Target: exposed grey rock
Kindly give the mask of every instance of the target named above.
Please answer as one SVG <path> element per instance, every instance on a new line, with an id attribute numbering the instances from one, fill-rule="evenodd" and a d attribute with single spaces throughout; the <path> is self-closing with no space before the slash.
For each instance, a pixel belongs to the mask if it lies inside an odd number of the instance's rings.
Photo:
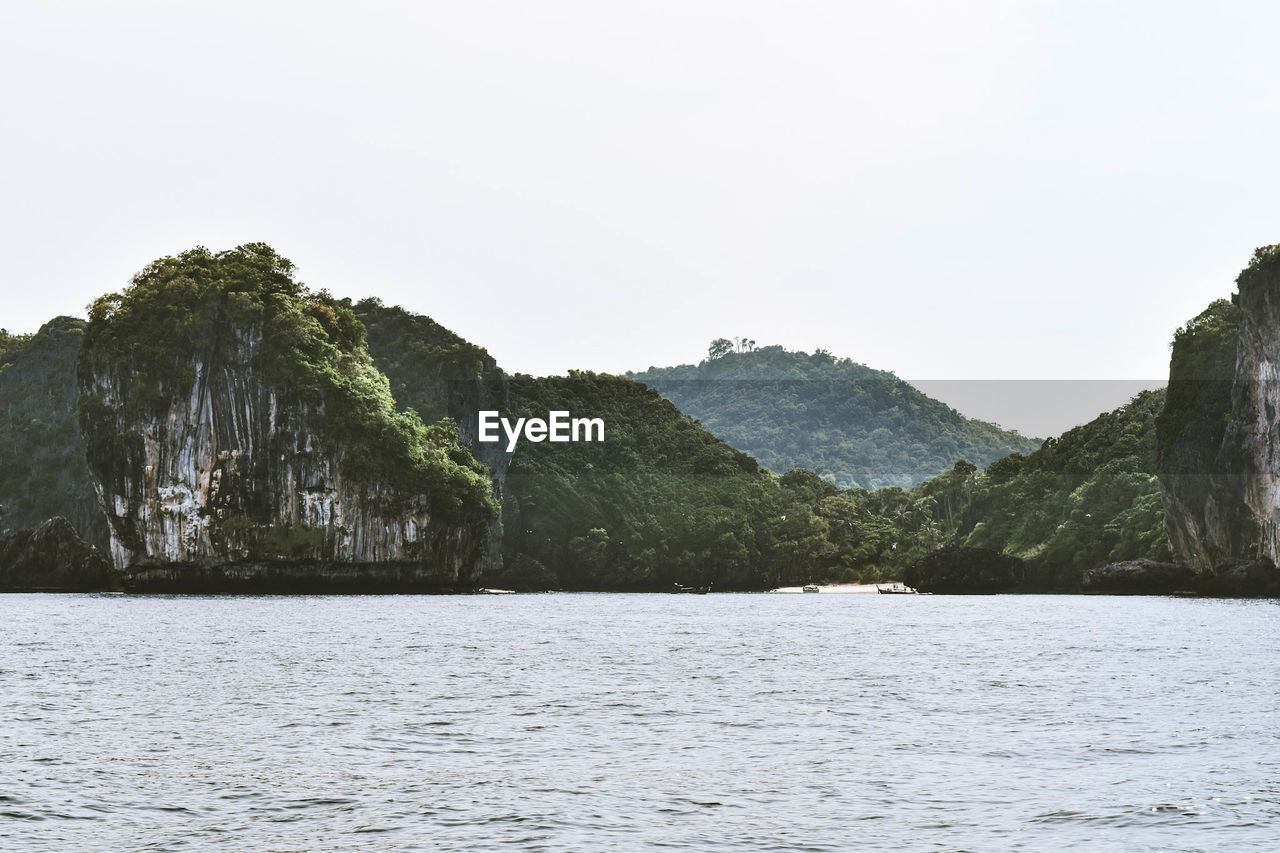
<path id="1" fill-rule="evenodd" d="M 1280 259 L 1274 250 L 1260 250 L 1253 263 L 1237 278 L 1238 294 L 1209 321 L 1213 306 L 1175 340 L 1168 399 L 1158 425 L 1159 449 L 1158 468 L 1168 536 L 1174 559 L 1207 579 L 1244 564 L 1280 562 Z"/>
<path id="2" fill-rule="evenodd" d="M 487 351 L 452 332 L 429 317 L 386 305 L 376 298 L 368 298 L 351 305 L 357 317 L 367 326 L 367 346 L 376 366 L 387 376 L 397 405 L 414 409 L 427 424 L 447 417 L 453 419 L 461 439 L 473 456 L 490 470 L 493 493 L 503 511 L 491 520 L 482 570 L 488 575 L 502 571 L 504 523 L 519 511 L 504 484 L 512 458 L 502 442 L 479 442 L 478 413 L 482 410 L 510 411 L 511 403 L 507 377 Z"/>
<path id="3" fill-rule="evenodd" d="M 187 390 L 169 387 L 145 388 L 147 381 L 127 360 L 108 360 L 86 351 L 81 362 L 81 417 L 88 448 L 88 458 L 111 529 L 111 557 L 128 588 L 201 589 L 273 586 L 290 578 L 311 590 L 329 583 L 340 588 L 445 589 L 473 586 L 484 563 L 489 517 L 453 522 L 433 516 L 428 495 L 406 493 L 391 486 L 351 475 L 344 448 L 323 441 L 324 407 L 268 380 L 259 364 L 264 335 L 260 326 L 236 328 L 233 343 L 211 344 L 180 365 L 193 380 Z M 145 408 L 127 405 L 138 393 L 150 393 L 162 403 L 148 415 L 129 414 Z"/>
<path id="4" fill-rule="evenodd" d="M 1247 562 L 1263 557 L 1274 564 L 1280 560 L 1280 392 L 1280 268 L 1271 263 L 1241 275 L 1236 303 L 1241 311 L 1235 375 L 1231 398 L 1231 413 L 1224 441 L 1227 474 L 1238 473 L 1237 493 L 1244 506 L 1235 514 L 1223 512 L 1218 523 L 1240 540 L 1229 556 Z"/>

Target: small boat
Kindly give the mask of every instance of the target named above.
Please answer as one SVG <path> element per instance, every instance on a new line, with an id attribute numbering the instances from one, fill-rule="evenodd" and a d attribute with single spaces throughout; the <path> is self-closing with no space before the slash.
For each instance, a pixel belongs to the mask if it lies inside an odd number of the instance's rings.
<path id="1" fill-rule="evenodd" d="M 821 591 L 819 586 L 816 584 L 809 584 L 802 587 L 802 591 L 805 593 L 818 593 Z"/>
<path id="2" fill-rule="evenodd" d="M 676 582 L 670 592 L 677 594 L 693 594 L 704 595 L 710 592 L 712 588 L 710 584 L 703 586 L 684 586 Z"/>
<path id="3" fill-rule="evenodd" d="M 894 583 L 891 587 L 884 588 L 877 584 L 876 589 L 879 594 L 918 594 L 918 590 L 899 583 Z"/>

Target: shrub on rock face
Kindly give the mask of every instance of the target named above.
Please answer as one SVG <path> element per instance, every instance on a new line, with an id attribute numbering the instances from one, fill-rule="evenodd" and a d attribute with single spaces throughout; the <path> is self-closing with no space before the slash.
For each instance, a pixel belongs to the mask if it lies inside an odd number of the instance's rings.
<path id="1" fill-rule="evenodd" d="M 1024 565 L 1022 560 L 993 550 L 967 547 L 950 547 L 936 551 L 921 558 L 907 568 L 904 577 L 904 582 L 922 592 L 957 594 L 995 593 L 1008 590 L 1020 584 L 1024 576 Z"/>

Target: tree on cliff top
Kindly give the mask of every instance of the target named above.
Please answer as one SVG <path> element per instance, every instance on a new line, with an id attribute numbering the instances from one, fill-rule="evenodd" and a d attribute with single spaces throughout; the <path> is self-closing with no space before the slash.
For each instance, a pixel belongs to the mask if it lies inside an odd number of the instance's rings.
<path id="1" fill-rule="evenodd" d="M 32 335 L 17 335 L 10 333 L 5 329 L 0 328 L 0 369 L 11 362 L 13 358 L 31 339 Z"/>
<path id="2" fill-rule="evenodd" d="M 1224 434 L 1230 410 L 1230 395 L 1235 373 L 1239 324 L 1239 308 L 1229 300 L 1219 298 L 1177 331 L 1171 345 L 1170 374 L 1167 401 L 1156 422 L 1162 468 L 1168 471 L 1182 467 L 1177 460 L 1201 473 L 1210 470 Z"/>
<path id="3" fill-rule="evenodd" d="M 294 278 L 295 265 L 262 242 L 214 253 L 203 247 L 156 260 L 136 275 L 125 291 L 105 295 L 92 303 L 81 361 L 82 371 L 97 358 L 124 363 L 146 381 L 134 383 L 141 393 L 129 405 L 142 407 L 140 414 L 162 411 L 174 394 L 188 393 L 195 378 L 195 358 L 233 345 L 249 329 L 261 330 L 260 365 L 268 381 L 323 406 L 326 438 L 342 449 L 349 472 L 368 479 L 388 481 L 403 489 L 427 492 L 436 511 L 451 516 L 470 511 L 496 512 L 486 470 L 471 455 L 448 424 L 427 425 L 412 411 L 397 411 L 386 377 L 375 368 L 366 346 L 366 330 L 350 308 L 323 291 L 313 292 Z"/>
<path id="4" fill-rule="evenodd" d="M 1237 283 L 1268 266 L 1280 259 L 1280 243 L 1256 248 L 1249 264 L 1237 277 Z"/>

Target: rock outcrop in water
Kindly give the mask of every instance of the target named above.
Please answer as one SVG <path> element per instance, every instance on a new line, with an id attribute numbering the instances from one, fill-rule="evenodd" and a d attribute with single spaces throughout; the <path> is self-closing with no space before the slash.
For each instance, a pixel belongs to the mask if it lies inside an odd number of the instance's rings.
<path id="1" fill-rule="evenodd" d="M 259 243 L 215 255 L 201 249 L 157 262 L 136 277 L 130 290 L 95 304 L 80 363 L 81 417 L 92 471 L 111 527 L 111 558 L 128 588 L 395 591 L 467 588 L 484 568 L 495 508 L 485 468 L 475 461 L 448 424 L 426 428 L 416 414 L 395 411 L 385 377 L 373 367 L 364 344 L 364 328 L 344 305 L 293 282 L 291 265 Z"/>
<path id="2" fill-rule="evenodd" d="M 923 592 L 954 594 L 977 594 L 1005 592 L 1013 589 L 1023 582 L 1025 570 L 1023 560 L 989 549 L 965 547 L 947 547 L 926 555 L 909 566 L 904 573 L 904 583 Z"/>
<path id="3" fill-rule="evenodd" d="M 1230 304 L 1219 300 L 1175 336 L 1167 405 L 1158 422 L 1160 480 L 1168 535 L 1174 559 L 1196 571 L 1200 585 L 1226 594 L 1259 591 L 1270 586 L 1269 576 L 1280 557 L 1280 382 L 1280 246 L 1260 249 L 1237 280 L 1238 292 Z"/>
<path id="4" fill-rule="evenodd" d="M 1141 559 L 1114 563 L 1088 569 L 1082 573 L 1081 587 L 1084 592 L 1115 594 L 1166 594 L 1194 589 L 1196 585 L 1195 576 L 1188 567 L 1179 564 Z"/>
<path id="5" fill-rule="evenodd" d="M 81 538 L 67 519 L 55 516 L 34 529 L 26 529 L 0 536 L 0 591 L 68 591 L 79 592 L 105 590 L 115 581 L 110 562 L 104 554 Z"/>

